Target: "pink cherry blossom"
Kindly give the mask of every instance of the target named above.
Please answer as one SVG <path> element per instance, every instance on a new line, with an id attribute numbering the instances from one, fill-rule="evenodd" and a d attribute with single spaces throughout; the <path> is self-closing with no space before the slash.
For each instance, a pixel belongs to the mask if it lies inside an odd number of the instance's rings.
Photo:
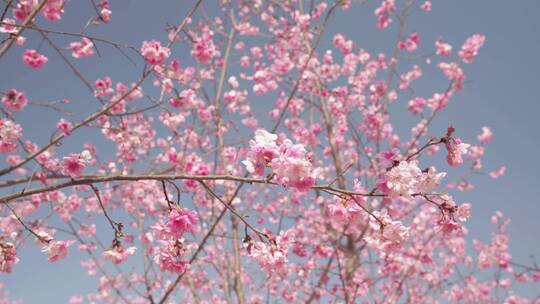
<path id="1" fill-rule="evenodd" d="M 470 213 L 471 206 L 469 203 L 465 203 L 459 206 L 458 207 L 456 213 L 455 213 L 458 220 L 462 222 L 465 222 L 470 217 L 471 211 Z"/>
<path id="2" fill-rule="evenodd" d="M 290 140 L 286 139 L 279 147 L 279 155 L 271 161 L 272 170 L 276 177 L 276 180 L 285 186 L 295 188 L 300 191 L 305 191 L 311 188 L 315 182 L 315 176 L 312 163 L 307 156 L 307 152 L 302 144 L 293 144 Z"/>
<path id="3" fill-rule="evenodd" d="M 271 163 L 273 159 L 277 157 L 279 153 L 277 143 L 276 145 L 277 135 L 270 133 L 262 129 L 258 129 L 260 130 L 255 131 L 255 138 L 249 142 L 250 147 L 250 151 L 247 159 L 243 161 L 244 166 L 245 165 L 248 172 L 257 174 L 258 175 L 263 175 L 265 167 L 266 167 Z"/>
<path id="4" fill-rule="evenodd" d="M 409 111 L 413 113 L 413 114 L 417 114 L 422 112 L 424 107 L 427 103 L 426 99 L 419 97 L 417 97 L 409 101 L 408 106 Z"/>
<path id="5" fill-rule="evenodd" d="M 219 52 L 214 44 L 212 39 L 213 37 L 213 33 L 208 27 L 204 27 L 202 32 L 202 36 L 198 37 L 195 42 L 192 49 L 191 54 L 193 56 L 200 62 L 207 62 L 214 57 L 219 55 Z"/>
<path id="6" fill-rule="evenodd" d="M 92 41 L 86 37 L 82 37 L 82 42 L 75 41 L 77 42 L 71 42 L 69 46 L 69 49 L 71 50 L 73 58 L 89 57 L 93 55 L 94 53 L 93 48 L 94 50 L 94 46 Z"/>
<path id="7" fill-rule="evenodd" d="M 169 219 L 167 228 L 170 234 L 176 238 L 180 238 L 187 232 L 194 232 L 196 227 L 197 221 L 196 213 L 185 208 L 174 208 L 169 214 Z"/>
<path id="8" fill-rule="evenodd" d="M 158 265 L 160 270 L 178 274 L 185 272 L 190 266 L 187 260 L 187 252 L 188 250 L 182 242 L 177 240 L 178 241 L 166 242 L 162 241 L 157 253 L 154 258 L 154 262 Z"/>
<path id="9" fill-rule="evenodd" d="M 7 242 L 8 243 L 0 243 L 0 272 L 11 273 L 13 265 L 17 263 L 19 260 L 16 256 L 16 250 L 15 246 L 11 243 Z"/>
<path id="10" fill-rule="evenodd" d="M 78 295 L 74 296 L 71 296 L 69 300 L 69 304 L 83 304 L 84 302 L 84 298 L 82 296 Z"/>
<path id="11" fill-rule="evenodd" d="M 270 273 L 282 272 L 288 261 L 288 253 L 293 241 L 287 232 L 282 232 L 269 244 L 261 242 L 255 242 L 251 241 L 244 244 L 248 252 L 248 254 L 258 262 L 261 268 Z"/>
<path id="12" fill-rule="evenodd" d="M 422 10 L 427 12 L 431 11 L 432 7 L 432 5 L 431 1 L 425 1 L 420 7 Z"/>
<path id="13" fill-rule="evenodd" d="M 59 120 L 59 121 L 57 124 L 57 128 L 66 136 L 67 136 L 71 135 L 71 131 L 73 127 L 72 123 L 63 118 Z"/>
<path id="14" fill-rule="evenodd" d="M 479 34 L 475 34 L 467 39 L 463 45 L 462 45 L 461 49 L 458 53 L 463 62 L 468 63 L 472 63 L 473 59 L 477 56 L 479 50 L 483 45 L 485 41 L 485 36 Z"/>
<path id="15" fill-rule="evenodd" d="M 47 19 L 50 21 L 56 21 L 60 20 L 64 12 L 64 4 L 65 6 L 64 0 L 47 0 L 47 2 L 43 8 L 42 13 L 45 17 Z"/>
<path id="16" fill-rule="evenodd" d="M 420 40 L 418 33 L 413 33 L 404 41 L 399 41 L 398 44 L 398 48 L 403 49 L 404 49 L 410 52 L 414 52 L 418 47 Z"/>
<path id="17" fill-rule="evenodd" d="M 440 62 L 438 66 L 446 77 L 450 80 L 452 81 L 453 87 L 457 90 L 461 90 L 465 77 L 464 73 L 462 69 L 459 65 L 458 63 L 454 62 L 448 63 L 444 62 Z"/>
<path id="18" fill-rule="evenodd" d="M 120 264 L 127 260 L 130 256 L 134 254 L 136 250 L 136 247 L 132 246 L 133 247 L 124 248 L 119 245 L 113 248 L 103 251 L 102 256 L 106 259 L 110 260 L 111 261 L 115 264 Z"/>
<path id="19" fill-rule="evenodd" d="M 408 234 L 408 228 L 404 227 L 402 223 L 397 221 L 391 221 L 393 222 L 386 223 L 383 229 L 383 238 L 391 242 L 395 243 L 399 243 L 403 242 L 406 238 Z"/>
<path id="20" fill-rule="evenodd" d="M 482 128 L 482 132 L 481 134 L 477 136 L 478 141 L 479 141 L 482 143 L 486 144 L 490 142 L 493 134 L 490 128 L 485 126 L 483 127 Z"/>
<path id="21" fill-rule="evenodd" d="M 40 68 L 45 64 L 47 63 L 48 59 L 45 55 L 39 53 L 35 50 L 31 49 L 28 49 L 24 51 L 23 56 L 23 62 L 28 66 L 34 69 L 36 69 Z"/>
<path id="22" fill-rule="evenodd" d="M 17 31 L 17 27 L 13 25 L 17 24 L 16 23 L 16 20 L 10 18 L 6 18 L 2 20 L 4 24 L 0 24 L 0 32 L 9 34 L 12 33 L 16 33 Z"/>
<path id="23" fill-rule="evenodd" d="M 114 91 L 112 88 L 112 81 L 110 77 L 106 76 L 107 77 L 96 79 L 95 84 L 96 89 L 94 91 L 94 96 L 106 96 L 113 93 Z"/>
<path id="24" fill-rule="evenodd" d="M 422 175 L 418 177 L 417 191 L 420 192 L 426 193 L 436 189 L 440 186 L 442 179 L 448 174 L 445 172 L 437 172 L 436 168 L 432 166 L 422 171 Z"/>
<path id="25" fill-rule="evenodd" d="M 353 42 L 350 40 L 345 40 L 344 36 L 340 34 L 338 34 L 334 36 L 333 41 L 334 45 L 345 55 L 346 55 L 352 52 L 353 46 Z"/>
<path id="26" fill-rule="evenodd" d="M 26 37 L 22 36 L 19 35 L 16 39 L 15 42 L 18 46 L 20 46 L 24 45 L 26 41 Z"/>
<path id="27" fill-rule="evenodd" d="M 435 43 L 436 49 L 436 54 L 440 56 L 447 57 L 448 57 L 451 55 L 452 47 L 451 45 L 445 42 L 441 39 L 437 39 Z"/>
<path id="28" fill-rule="evenodd" d="M 20 92 L 15 89 L 10 89 L 2 98 L 2 102 L 5 108 L 9 110 L 15 111 L 19 111 L 23 110 L 26 105 L 27 105 L 28 101 L 24 93 L 25 92 Z"/>
<path id="29" fill-rule="evenodd" d="M 37 6 L 39 2 L 32 0 L 21 0 L 20 2 L 19 0 L 13 10 L 13 15 L 17 21 L 21 22 L 25 20 Z"/>
<path id="30" fill-rule="evenodd" d="M 373 231 L 371 236 L 366 237 L 366 241 L 379 249 L 386 251 L 396 250 L 407 238 L 409 234 L 409 228 L 406 227 L 399 221 L 392 220 L 387 211 L 385 210 L 372 212 L 378 220 L 374 220 L 369 223 Z"/>
<path id="31" fill-rule="evenodd" d="M 489 174 L 492 178 L 496 179 L 504 175 L 506 170 L 506 166 L 500 166 L 495 170 L 490 172 Z"/>
<path id="32" fill-rule="evenodd" d="M 17 142 L 22 135 L 22 129 L 20 125 L 16 124 L 12 121 L 7 119 L 0 119 L 0 152 L 5 153 L 12 152 L 16 150 L 18 146 L 18 142 Z"/>
<path id="33" fill-rule="evenodd" d="M 380 6 L 374 12 L 377 17 L 378 15 L 378 21 L 377 26 L 379 29 L 383 29 L 389 26 L 389 24 L 393 21 L 390 17 L 395 10 L 395 0 L 383 0 Z"/>
<path id="34" fill-rule="evenodd" d="M 99 15 L 101 20 L 106 23 L 110 22 L 110 15 L 112 14 L 112 10 L 111 12 L 109 2 L 108 0 L 101 0 L 100 3 L 101 11 L 100 9 Z"/>
<path id="35" fill-rule="evenodd" d="M 408 89 L 410 86 L 411 82 L 421 77 L 422 76 L 422 72 L 421 68 L 417 65 L 414 65 L 412 69 L 412 70 L 409 71 L 401 75 L 400 76 L 400 83 L 399 88 L 402 90 Z"/>
<path id="36" fill-rule="evenodd" d="M 68 253 L 68 249 L 75 241 L 71 240 L 63 241 L 52 240 L 42 248 L 42 252 L 46 253 L 48 256 L 48 261 L 51 262 L 55 262 L 65 258 L 66 257 Z"/>
<path id="37" fill-rule="evenodd" d="M 82 173 L 85 167 L 85 163 L 83 158 L 78 154 L 70 154 L 70 156 L 64 157 L 62 161 L 62 173 L 73 178 L 75 178 L 79 177 Z"/>
<path id="38" fill-rule="evenodd" d="M 392 196 L 402 196 L 409 197 L 414 194 L 425 193 L 429 192 L 439 187 L 442 179 L 446 176 L 446 172 L 438 172 L 434 167 L 430 167 L 423 171 L 419 169 L 415 161 L 401 161 L 390 169 L 386 174 L 379 179 L 379 188 L 384 192 Z"/>
<path id="39" fill-rule="evenodd" d="M 462 156 L 467 154 L 468 149 L 471 145 L 464 143 L 462 143 L 460 138 L 455 138 L 446 142 L 445 144 L 448 154 L 446 158 L 447 161 L 449 165 L 454 166 L 458 166 L 462 164 L 463 160 Z"/>
<path id="40" fill-rule="evenodd" d="M 162 64 L 170 55 L 170 49 L 161 45 L 159 41 L 155 40 L 149 41 L 143 41 L 140 51 L 142 55 L 149 64 L 156 65 Z"/>

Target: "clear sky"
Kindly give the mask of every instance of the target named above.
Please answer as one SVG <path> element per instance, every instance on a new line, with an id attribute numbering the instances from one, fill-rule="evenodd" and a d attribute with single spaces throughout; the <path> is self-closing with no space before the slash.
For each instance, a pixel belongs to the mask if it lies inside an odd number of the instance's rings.
<path id="1" fill-rule="evenodd" d="M 515 261 L 526 263 L 532 254 L 540 258 L 540 208 L 538 199 L 540 195 L 540 135 L 540 102 L 538 97 L 540 58 L 540 1 L 532 0 L 464 0 L 440 1 L 434 0 L 432 13 L 420 15 L 407 26 L 410 31 L 418 31 L 422 37 L 421 49 L 432 49 L 434 39 L 441 36 L 457 48 L 470 34 L 481 33 L 487 36 L 486 44 L 473 64 L 466 67 L 467 83 L 464 90 L 455 96 L 444 113 L 436 119 L 433 130 L 443 130 L 450 124 L 454 124 L 465 141 L 475 138 L 482 126 L 490 126 L 494 133 L 493 141 L 487 148 L 483 162 L 486 168 L 494 169 L 501 164 L 507 165 L 507 174 L 496 181 L 486 176 L 475 178 L 476 190 L 456 195 L 457 200 L 472 202 L 474 214 L 468 224 L 470 239 L 479 238 L 488 242 L 491 230 L 490 217 L 498 209 L 513 220 L 510 226 L 511 240 L 511 252 Z M 94 290 L 95 282 L 84 275 L 73 250 L 69 259 L 50 265 L 35 246 L 28 246 L 21 251 L 21 262 L 14 267 L 13 274 L 0 276 L 13 298 L 23 298 L 28 303 L 65 303 L 71 294 L 84 294 Z M 73 100 L 69 108 L 74 111 L 73 122 L 99 106 L 89 92 L 71 73 L 50 47 L 44 45 L 42 49 L 49 57 L 49 63 L 42 69 L 34 72 L 22 65 L 21 58 L 22 48 L 14 46 L 0 62 L 0 91 L 13 87 L 25 90 L 30 100 L 39 101 L 67 98 Z M 112 2 L 112 23 L 108 26 L 92 30 L 92 35 L 134 45 L 138 48 L 143 40 L 155 39 L 166 40 L 165 23 L 177 24 L 194 2 L 169 0 L 151 1 L 122 0 Z M 359 6 L 348 12 L 339 12 L 333 19 L 320 48 L 330 48 L 330 37 L 339 32 L 343 32 L 358 45 L 373 53 L 383 51 L 387 53 L 395 36 L 395 30 L 379 33 L 374 27 L 373 7 L 380 1 L 369 1 L 365 7 Z M 75 62 L 90 80 L 109 74 L 116 81 L 131 83 L 139 76 L 142 66 L 135 66 L 110 47 L 101 45 L 102 58 Z M 16 118 L 24 123 L 24 135 L 41 144 L 51 135 L 60 114 L 38 108 L 29 109 L 22 114 L 16 114 Z M 66 16 L 57 24 L 46 23 L 48 28 L 77 30 L 83 26 L 91 8 L 90 1 L 70 1 L 66 6 Z M 425 76 L 417 82 L 426 93 L 441 89 L 441 82 Z M 404 117 L 402 121 L 394 121 L 397 127 L 403 127 L 399 134 L 409 134 L 413 121 Z M 80 150 L 81 140 L 69 139 L 62 149 Z M 259 102 L 261 109 L 266 109 L 273 105 L 273 99 L 264 99 Z M 38 48 L 39 40 L 31 39 L 27 47 Z M 177 45 L 173 51 L 188 54 L 184 46 Z M 71 39 L 58 38 L 59 44 L 66 46 Z M 80 132 L 85 138 L 94 134 L 92 130 Z M 207 7 L 210 15 L 213 9 Z"/>

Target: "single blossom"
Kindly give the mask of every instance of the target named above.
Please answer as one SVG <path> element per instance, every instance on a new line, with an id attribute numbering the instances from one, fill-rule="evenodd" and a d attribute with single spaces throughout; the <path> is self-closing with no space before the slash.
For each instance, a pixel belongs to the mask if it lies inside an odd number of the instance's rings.
<path id="1" fill-rule="evenodd" d="M 500 166 L 499 168 L 489 173 L 490 177 L 494 178 L 495 179 L 500 177 L 504 175 L 506 170 L 506 167 L 504 166 Z"/>
<path id="2" fill-rule="evenodd" d="M 477 138 L 479 142 L 486 144 L 490 142 L 493 134 L 490 128 L 485 126 L 483 127 L 482 128 L 482 134 L 478 135 Z"/>
<path id="3" fill-rule="evenodd" d="M 432 7 L 432 5 L 431 1 L 425 1 L 420 7 L 422 10 L 427 12 L 431 11 Z"/>
<path id="4" fill-rule="evenodd" d="M 66 136 L 67 136 L 71 135 L 71 131 L 73 127 L 72 123 L 62 118 L 57 124 L 57 128 Z"/>
<path id="5" fill-rule="evenodd" d="M 457 209 L 455 213 L 455 215 L 458 221 L 465 222 L 470 217 L 471 211 L 471 206 L 469 203 L 465 203 L 457 207 Z"/>
<path id="6" fill-rule="evenodd" d="M 26 41 L 26 37 L 20 35 L 16 37 L 15 43 L 19 46 L 20 46 L 24 45 Z"/>
<path id="7" fill-rule="evenodd" d="M 82 173 L 85 167 L 85 161 L 81 156 L 80 154 L 70 154 L 70 156 L 64 157 L 61 164 L 62 166 L 62 170 L 63 174 L 67 175 L 73 178 L 75 178 L 79 177 Z"/>
<path id="8" fill-rule="evenodd" d="M 23 110 L 26 105 L 27 105 L 28 101 L 24 93 L 25 92 L 20 92 L 15 89 L 10 89 L 7 93 L 7 94 L 3 96 L 2 101 L 3 104 L 6 109 L 14 111 L 18 111 Z"/>
<path id="9" fill-rule="evenodd" d="M 69 300 L 69 304 L 83 304 L 84 302 L 84 297 L 79 295 L 74 295 L 76 296 L 71 296 Z"/>
<path id="10" fill-rule="evenodd" d="M 112 14 L 112 10 L 111 12 L 109 2 L 108 0 L 101 0 L 101 2 L 99 6 L 101 7 L 101 9 L 99 13 L 100 19 L 105 23 L 111 22 L 110 21 L 110 15 Z"/>

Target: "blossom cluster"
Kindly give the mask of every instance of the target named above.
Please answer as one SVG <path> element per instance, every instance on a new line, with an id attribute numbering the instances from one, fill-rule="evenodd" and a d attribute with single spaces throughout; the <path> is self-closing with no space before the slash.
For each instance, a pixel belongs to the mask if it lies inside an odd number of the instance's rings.
<path id="1" fill-rule="evenodd" d="M 64 12 L 64 0 L 47 0 L 41 12 L 46 19 L 50 21 L 56 21 L 60 20 Z M 38 6 L 39 1 L 29 0 L 22 0 L 18 1 L 13 11 L 13 15 L 17 21 L 23 22 Z"/>
<path id="2" fill-rule="evenodd" d="M 446 159 L 449 165 L 454 166 L 460 166 L 463 162 L 463 158 L 462 156 L 467 154 L 467 151 L 470 145 L 465 143 L 462 143 L 460 138 L 452 138 L 445 142 L 445 146 L 448 153 Z"/>
<path id="3" fill-rule="evenodd" d="M 37 52 L 36 50 L 32 49 L 28 49 L 24 51 L 23 56 L 23 62 L 30 67 L 34 69 L 36 69 L 40 68 L 48 62 L 48 58 L 44 55 Z"/>
<path id="4" fill-rule="evenodd" d="M 12 152 L 16 150 L 18 146 L 18 141 L 22 135 L 22 127 L 18 124 L 14 123 L 12 120 L 6 119 L 0 119 L 0 152 L 5 153 Z"/>
<path id="5" fill-rule="evenodd" d="M 284 186 L 294 188 L 300 191 L 305 191 L 312 187 L 315 182 L 315 172 L 311 161 L 305 148 L 302 144 L 294 144 L 288 139 L 284 139 L 278 144 L 278 136 L 270 133 L 262 129 L 255 131 L 255 139 L 250 141 L 250 149 L 247 159 L 243 161 L 248 172 L 260 175 L 264 173 L 265 167 L 271 167 L 277 181 Z"/>
<path id="6" fill-rule="evenodd" d="M 8 243 L 0 243 L 0 272 L 11 273 L 13 265 L 17 263 L 19 260 L 16 256 L 16 250 L 15 246 L 11 243 L 7 242 Z"/>
<path id="7" fill-rule="evenodd" d="M 149 41 L 143 41 L 140 51 L 145 60 L 150 64 L 154 65 L 158 65 L 163 63 L 170 55 L 170 49 L 166 47 L 162 46 L 160 42 L 156 40 Z"/>
<path id="8" fill-rule="evenodd" d="M 160 246 L 157 248 L 154 260 L 161 270 L 176 273 L 182 273 L 188 269 L 189 264 L 186 259 L 186 255 L 189 250 L 189 245 L 186 244 L 183 237 L 185 233 L 196 231 L 197 219 L 196 213 L 186 208 L 175 207 L 170 210 L 167 224 L 159 223 L 153 226 L 154 235 L 158 238 Z"/>
<path id="9" fill-rule="evenodd" d="M 369 225 L 373 231 L 370 236 L 368 236 L 364 239 L 370 244 L 384 253 L 388 253 L 397 249 L 406 239 L 409 233 L 409 228 L 405 227 L 401 221 L 393 220 L 384 208 L 382 211 L 374 211 L 373 214 L 377 220 L 370 220 Z"/>
<path id="10" fill-rule="evenodd" d="M 446 176 L 446 172 L 438 172 L 434 167 L 430 167 L 425 170 L 419 169 L 417 161 L 401 161 L 395 166 L 394 166 L 379 179 L 379 188 L 385 193 L 387 193 L 392 196 L 399 196 L 410 197 L 415 194 L 424 193 L 431 191 L 439 186 L 442 179 Z"/>
<path id="11" fill-rule="evenodd" d="M 288 261 L 288 252 L 292 246 L 293 240 L 288 234 L 287 232 L 281 232 L 277 237 L 271 238 L 269 244 L 261 241 L 254 241 L 250 240 L 244 243 L 244 245 L 249 255 L 257 261 L 261 268 L 265 270 L 268 273 L 282 273 Z"/>

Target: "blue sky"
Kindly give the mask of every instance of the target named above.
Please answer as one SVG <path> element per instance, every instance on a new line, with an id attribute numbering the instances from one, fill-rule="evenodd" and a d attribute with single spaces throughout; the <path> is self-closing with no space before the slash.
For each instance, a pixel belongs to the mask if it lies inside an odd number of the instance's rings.
<path id="1" fill-rule="evenodd" d="M 491 233 L 490 217 L 498 209 L 511 219 L 511 252 L 515 261 L 526 263 L 532 254 L 540 258 L 540 220 L 538 222 L 540 189 L 540 164 L 537 158 L 540 154 L 539 125 L 540 103 L 537 92 L 540 87 L 538 72 L 540 65 L 540 20 L 537 15 L 540 10 L 540 1 L 455 0 L 451 1 L 433 1 L 433 12 L 413 18 L 408 25 L 408 32 L 418 31 L 421 35 L 421 50 L 433 48 L 433 41 L 440 36 L 458 48 L 469 35 L 481 33 L 487 36 L 486 44 L 473 64 L 466 67 L 467 83 L 464 90 L 454 97 L 446 110 L 435 121 L 432 130 L 442 132 L 450 124 L 454 124 L 465 141 L 475 139 L 482 126 L 491 126 L 494 133 L 493 142 L 488 146 L 483 162 L 486 168 L 494 169 L 501 164 L 507 165 L 507 174 L 498 180 L 482 177 L 475 178 L 476 190 L 455 195 L 458 200 L 472 202 L 474 215 L 467 224 L 470 231 L 469 239 L 478 238 L 487 241 Z M 28 303 L 63 303 L 74 293 L 86 293 L 95 289 L 95 281 L 88 280 L 73 253 L 68 259 L 52 265 L 45 262 L 45 258 L 35 246 L 27 246 L 21 253 L 21 262 L 15 266 L 13 274 L 0 276 L 13 298 L 23 298 Z M 71 119 L 76 122 L 83 114 L 98 109 L 98 103 L 47 45 L 41 49 L 49 56 L 50 62 L 41 70 L 31 71 L 21 63 L 22 48 L 13 47 L 0 62 L 0 91 L 13 87 L 24 90 L 32 102 L 68 98 L 73 102 L 67 107 L 77 113 Z M 143 40 L 166 39 L 165 23 L 177 24 L 192 5 L 193 1 L 144 1 L 125 0 L 112 3 L 112 21 L 109 26 L 91 30 L 92 35 L 134 45 L 137 49 Z M 330 39 L 336 32 L 343 32 L 358 45 L 372 53 L 388 52 L 395 38 L 395 30 L 379 32 L 374 28 L 375 18 L 372 13 L 376 1 L 371 1 L 364 7 L 360 5 L 348 12 L 339 12 L 333 19 L 319 48 L 331 48 Z M 90 80 L 106 75 L 128 84 L 138 79 L 142 65 L 135 66 L 110 47 L 101 45 L 99 50 L 107 56 L 75 62 Z M 41 144 L 50 135 L 60 114 L 34 107 L 15 116 L 25 127 L 24 135 Z M 80 29 L 84 24 L 91 8 L 90 1 L 72 1 L 67 4 L 65 17 L 57 24 L 44 23 L 48 28 L 67 29 Z M 432 92 L 436 88 L 442 88 L 440 79 L 424 77 L 417 82 L 421 91 Z M 400 128 L 400 134 L 407 134 L 414 121 L 408 116 L 404 116 L 394 124 Z M 78 151 L 82 142 L 74 138 L 66 141 L 62 149 Z M 272 99 L 263 99 L 255 109 L 264 113 L 273 103 Z M 182 60 L 188 53 L 184 46 L 177 45 L 173 50 Z M 27 47 L 38 48 L 39 39 L 29 39 Z M 84 130 L 79 134 L 83 137 L 93 136 L 96 130 Z M 56 41 L 65 46 L 72 40 L 58 37 Z M 209 13 L 213 10 L 207 6 Z"/>

